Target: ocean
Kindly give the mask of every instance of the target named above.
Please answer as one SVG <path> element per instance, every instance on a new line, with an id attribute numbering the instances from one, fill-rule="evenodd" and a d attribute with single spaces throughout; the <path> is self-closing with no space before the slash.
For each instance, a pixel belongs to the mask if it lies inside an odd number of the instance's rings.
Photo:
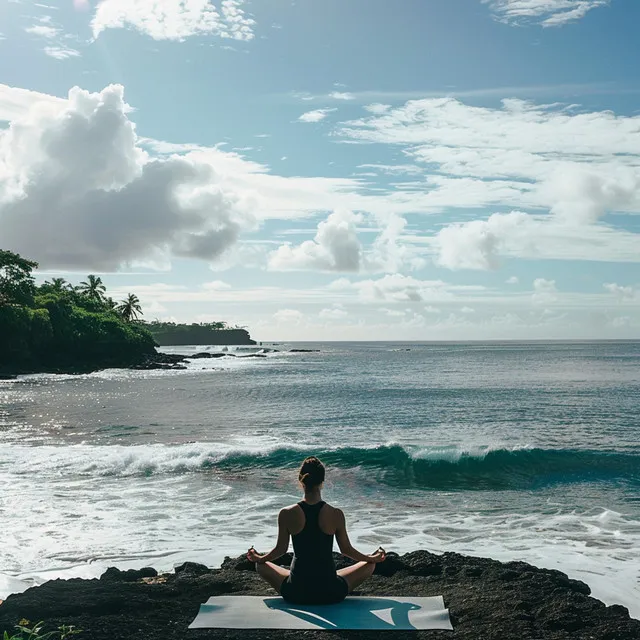
<path id="1" fill-rule="evenodd" d="M 622 603 L 640 619 L 640 342 L 517 343 L 339 343 L 271 345 L 266 357 L 193 360 L 186 371 L 111 370 L 80 376 L 31 375 L 0 383 L 0 525 L 0 598 L 55 577 L 96 577 L 108 566 L 171 568 L 186 560 L 217 566 L 225 555 L 239 555 L 252 545 L 268 551 L 275 542 L 277 510 L 298 500 L 297 467 L 306 455 L 318 455 L 327 465 L 326 499 L 344 509 L 352 541 L 366 553 L 382 545 L 389 551 L 427 550 L 521 560 L 560 570 L 589 584 L 595 596 L 609 604 Z M 216 347 L 165 348 L 170 352 L 216 351 Z M 312 353 L 290 353 L 291 348 L 319 349 Z M 235 355 L 247 355 L 252 349 L 237 348 Z"/>

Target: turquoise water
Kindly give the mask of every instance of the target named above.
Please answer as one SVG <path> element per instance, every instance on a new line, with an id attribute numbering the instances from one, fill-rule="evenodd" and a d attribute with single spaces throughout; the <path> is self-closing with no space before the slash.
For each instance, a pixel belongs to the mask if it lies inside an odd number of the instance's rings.
<path id="1" fill-rule="evenodd" d="M 226 554 L 239 554 L 252 544 L 265 549 L 273 542 L 276 510 L 297 499 L 296 466 L 309 452 L 320 456 L 328 466 L 326 497 L 345 509 L 353 539 L 365 550 L 383 544 L 388 550 L 428 549 L 524 560 L 562 570 L 589 583 L 599 598 L 628 605 L 638 618 L 640 610 L 640 342 L 601 343 L 403 344 L 398 343 L 294 345 L 320 349 L 320 353 L 287 353 L 291 345 L 274 345 L 266 358 L 194 360 L 186 372 L 107 371 L 85 376 L 31 376 L 0 385 L 0 471 L 2 512 L 15 526 L 0 552 L 5 593 L 54 576 L 97 575 L 108 565 L 169 568 L 186 559 L 215 564 Z"/>

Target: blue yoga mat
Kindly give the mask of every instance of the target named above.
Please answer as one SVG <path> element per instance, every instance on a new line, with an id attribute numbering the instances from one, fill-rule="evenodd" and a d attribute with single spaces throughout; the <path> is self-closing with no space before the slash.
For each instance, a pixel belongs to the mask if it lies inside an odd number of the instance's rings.
<path id="1" fill-rule="evenodd" d="M 342 603 L 330 605 L 296 605 L 288 603 L 279 597 L 245 596 L 221 596 L 210 598 L 201 608 L 196 618 L 189 628 L 264 629 L 301 629 L 386 630 L 453 630 L 442 596 L 429 597 L 349 597 Z"/>

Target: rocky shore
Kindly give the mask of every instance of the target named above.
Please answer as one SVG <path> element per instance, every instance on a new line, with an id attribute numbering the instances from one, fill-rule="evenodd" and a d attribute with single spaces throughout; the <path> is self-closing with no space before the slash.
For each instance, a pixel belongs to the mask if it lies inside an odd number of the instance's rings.
<path id="1" fill-rule="evenodd" d="M 259 353 L 203 352 L 192 354 L 170 354 L 159 352 L 142 356 L 134 362 L 119 360 L 94 364 L 73 364 L 55 367 L 35 366 L 28 366 L 14 367 L 5 365 L 0 367 L 0 381 L 7 380 L 14 380 L 20 375 L 39 373 L 62 374 L 68 374 L 77 375 L 90 373 L 108 368 L 123 368 L 137 370 L 187 370 L 187 361 L 202 359 L 237 358 L 266 358 L 268 352 L 275 352 L 279 350 L 265 348 Z M 296 349 L 289 349 L 290 353 L 316 353 L 320 350 Z"/>
<path id="2" fill-rule="evenodd" d="M 608 606 L 590 596 L 590 587 L 557 571 L 540 569 L 523 562 L 502 563 L 494 560 L 447 553 L 439 557 L 422 550 L 399 556 L 391 553 L 385 562 L 377 566 L 375 575 L 360 588 L 358 594 L 382 596 L 419 596 L 444 595 L 455 631 L 386 632 L 394 637 L 419 638 L 450 638 L 454 640 L 640 640 L 640 621 L 631 619 L 626 608 L 618 605 Z M 227 594 L 274 596 L 273 591 L 258 578 L 252 565 L 241 557 L 225 560 L 221 568 L 211 569 L 199 564 L 187 563 L 177 568 L 174 573 L 160 575 L 153 569 L 122 572 L 112 567 L 96 580 L 56 580 L 9 597 L 0 607 L 0 632 L 11 631 L 20 620 L 45 621 L 47 630 L 63 625 L 74 625 L 84 632 L 77 638 L 90 640 L 174 640 L 216 638 L 220 640 L 326 638 L 323 631 L 269 631 L 187 630 L 201 604 L 211 596 Z M 341 631 L 337 636 L 361 640 L 378 640 L 379 632 Z M 344 566 L 348 561 L 336 555 L 338 566 Z M 291 556 L 284 556 L 281 563 L 287 565 Z"/>

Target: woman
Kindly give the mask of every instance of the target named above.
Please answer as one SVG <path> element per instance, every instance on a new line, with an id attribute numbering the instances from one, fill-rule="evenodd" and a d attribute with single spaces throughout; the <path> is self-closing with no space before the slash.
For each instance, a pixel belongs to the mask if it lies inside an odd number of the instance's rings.
<path id="1" fill-rule="evenodd" d="M 354 549 L 347 534 L 344 514 L 341 510 L 333 507 L 322 500 L 321 491 L 325 477 L 325 466 L 315 457 L 307 457 L 299 470 L 299 480 L 304 490 L 304 500 L 281 510 L 278 516 L 278 536 L 275 548 L 267 554 L 258 554 L 252 546 L 246 557 L 255 564 L 258 574 L 280 593 L 285 600 L 299 604 L 327 604 L 340 602 L 352 591 L 373 573 L 376 564 L 385 560 L 385 551 L 381 548 L 372 555 L 365 555 Z M 332 553 L 334 536 L 342 553 L 357 562 L 352 566 L 336 571 Z M 293 542 L 294 556 L 290 570 L 270 562 L 286 554 L 291 536 Z"/>

